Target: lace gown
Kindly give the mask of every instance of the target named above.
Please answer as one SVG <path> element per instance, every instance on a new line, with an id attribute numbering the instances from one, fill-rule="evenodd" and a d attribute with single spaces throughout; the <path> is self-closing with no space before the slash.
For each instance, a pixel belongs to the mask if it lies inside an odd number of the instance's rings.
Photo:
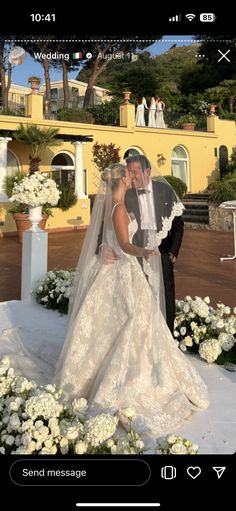
<path id="1" fill-rule="evenodd" d="M 157 435 L 168 433 L 179 426 L 191 413 L 196 407 L 204 408 L 208 407 L 208 398 L 207 387 L 186 356 L 179 349 L 169 330 L 161 313 L 157 311 L 154 295 L 136 258 L 123 253 L 120 248 L 119 260 L 114 264 L 102 264 L 88 291 L 67 337 L 59 363 L 54 381 L 63 388 L 64 395 L 68 398 L 82 396 L 88 398 L 91 414 L 104 410 L 113 414 L 120 408 L 131 406 L 136 410 L 135 426 L 140 433 L 147 432 Z M 137 229 L 137 223 L 134 218 L 129 224 L 130 243 Z M 95 256 L 93 266 L 100 264 Z"/>

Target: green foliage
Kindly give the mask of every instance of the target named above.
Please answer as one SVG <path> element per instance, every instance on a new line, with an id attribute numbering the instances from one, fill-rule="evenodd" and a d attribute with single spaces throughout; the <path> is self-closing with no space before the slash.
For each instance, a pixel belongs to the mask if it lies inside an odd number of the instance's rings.
<path id="1" fill-rule="evenodd" d="M 211 187 L 210 201 L 214 204 L 218 205 L 226 201 L 236 200 L 236 179 L 234 182 L 229 180 L 221 180 L 214 182 L 214 186 Z M 212 190 L 213 187 L 213 192 Z"/>
<path id="2" fill-rule="evenodd" d="M 97 165 L 99 171 L 102 172 L 105 168 L 113 163 L 119 163 L 120 159 L 119 153 L 120 147 L 115 147 L 115 145 L 111 143 L 107 145 L 108 144 L 100 144 L 97 142 L 95 143 L 92 149 L 93 158 L 93 162 Z"/>
<path id="3" fill-rule="evenodd" d="M 37 158 L 42 150 L 46 148 L 60 145 L 61 141 L 56 138 L 57 133 L 58 134 L 59 130 L 58 128 L 48 127 L 50 128 L 43 129 L 34 124 L 24 126 L 21 122 L 21 124 L 13 134 L 13 138 L 18 141 L 22 143 L 30 145 L 31 149 L 31 159 Z"/>
<path id="4" fill-rule="evenodd" d="M 233 149 L 230 159 L 230 161 L 228 165 L 228 169 L 229 173 L 235 173 L 235 176 L 232 175 L 232 177 L 235 177 L 236 175 L 236 146 L 234 146 Z M 235 122 L 236 120 L 236 114 L 235 116 Z"/>
<path id="5" fill-rule="evenodd" d="M 28 78 L 28 82 L 33 81 L 38 81 L 40 85 L 41 81 L 41 78 L 37 76 L 31 76 Z"/>
<path id="6" fill-rule="evenodd" d="M 87 111 L 90 112 L 93 117 L 95 124 L 108 125 L 119 125 L 119 110 L 120 104 L 124 103 L 123 102 L 123 96 L 119 98 L 115 98 L 109 102 L 104 103 L 104 104 L 92 106 L 87 108 Z"/>
<path id="7" fill-rule="evenodd" d="M 181 179 L 174 176 L 169 175 L 165 175 L 164 177 L 168 183 L 172 186 L 179 197 L 181 199 L 182 199 L 187 190 L 187 186 L 186 185 Z"/>
<path id="8" fill-rule="evenodd" d="M 196 116 L 192 114 L 187 114 L 182 116 L 181 116 L 176 123 L 176 126 L 180 126 L 180 127 L 184 124 L 196 124 L 197 120 Z"/>
<path id="9" fill-rule="evenodd" d="M 57 206 L 59 208 L 63 211 L 65 211 L 69 209 L 77 203 L 77 197 L 75 193 L 74 192 L 74 187 L 70 184 L 72 183 L 66 183 L 58 186 L 61 193 L 60 196 Z"/>
<path id="10" fill-rule="evenodd" d="M 7 176 L 4 181 L 4 190 L 5 192 L 9 198 L 12 197 L 13 191 L 14 186 L 16 182 L 18 183 L 24 179 L 25 175 L 25 174 L 19 171 L 13 176 Z"/>
<path id="11" fill-rule="evenodd" d="M 63 121 L 68 121 L 73 122 L 84 123 L 93 124 L 94 120 L 93 116 L 91 112 L 85 109 L 79 108 L 62 108 L 57 111 L 57 119 Z"/>

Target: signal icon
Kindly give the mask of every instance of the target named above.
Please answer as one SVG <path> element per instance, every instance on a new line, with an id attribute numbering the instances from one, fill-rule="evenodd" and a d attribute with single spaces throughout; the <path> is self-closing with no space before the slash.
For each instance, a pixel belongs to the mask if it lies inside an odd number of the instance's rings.
<path id="1" fill-rule="evenodd" d="M 169 18 L 169 22 L 177 22 L 181 21 L 181 15 L 179 14 L 177 15 L 176 15 L 172 17 Z"/>
<path id="2" fill-rule="evenodd" d="M 190 14 L 186 14 L 185 17 L 190 21 L 191 21 L 197 16 L 194 14 L 188 13 Z"/>

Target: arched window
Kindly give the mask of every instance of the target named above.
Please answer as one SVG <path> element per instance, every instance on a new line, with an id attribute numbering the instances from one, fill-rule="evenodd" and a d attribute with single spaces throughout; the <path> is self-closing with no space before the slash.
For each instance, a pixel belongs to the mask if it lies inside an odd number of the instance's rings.
<path id="1" fill-rule="evenodd" d="M 130 147 L 125 153 L 123 158 L 125 159 L 126 158 L 131 157 L 129 156 L 143 155 L 143 152 L 138 148 L 134 147 Z"/>
<path id="2" fill-rule="evenodd" d="M 62 152 L 55 155 L 51 163 L 51 171 L 47 173 L 48 177 L 54 179 L 58 184 L 62 184 L 70 182 L 74 184 L 74 172 L 75 168 L 74 161 L 74 156 L 66 152 Z"/>
<path id="3" fill-rule="evenodd" d="M 228 160 L 228 149 L 225 145 L 221 145 L 219 149 L 219 161 L 220 175 L 221 180 L 227 172 Z"/>
<path id="4" fill-rule="evenodd" d="M 189 188 L 189 180 L 188 176 L 189 170 L 188 156 L 186 150 L 181 146 L 177 146 L 173 149 L 172 153 L 171 164 L 172 176 L 180 178 Z"/>
<path id="5" fill-rule="evenodd" d="M 15 175 L 20 169 L 19 161 L 12 151 L 8 149 L 7 152 L 7 176 L 9 176 L 10 177 Z"/>

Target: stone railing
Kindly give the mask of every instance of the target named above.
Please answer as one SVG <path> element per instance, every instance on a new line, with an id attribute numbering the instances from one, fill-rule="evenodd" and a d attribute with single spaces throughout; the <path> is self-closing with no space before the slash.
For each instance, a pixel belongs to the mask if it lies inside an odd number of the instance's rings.
<path id="1" fill-rule="evenodd" d="M 211 230 L 220 231 L 233 231 L 233 218 L 232 211 L 228 209 L 224 209 L 216 206 L 212 204 L 209 204 L 209 227 Z"/>

